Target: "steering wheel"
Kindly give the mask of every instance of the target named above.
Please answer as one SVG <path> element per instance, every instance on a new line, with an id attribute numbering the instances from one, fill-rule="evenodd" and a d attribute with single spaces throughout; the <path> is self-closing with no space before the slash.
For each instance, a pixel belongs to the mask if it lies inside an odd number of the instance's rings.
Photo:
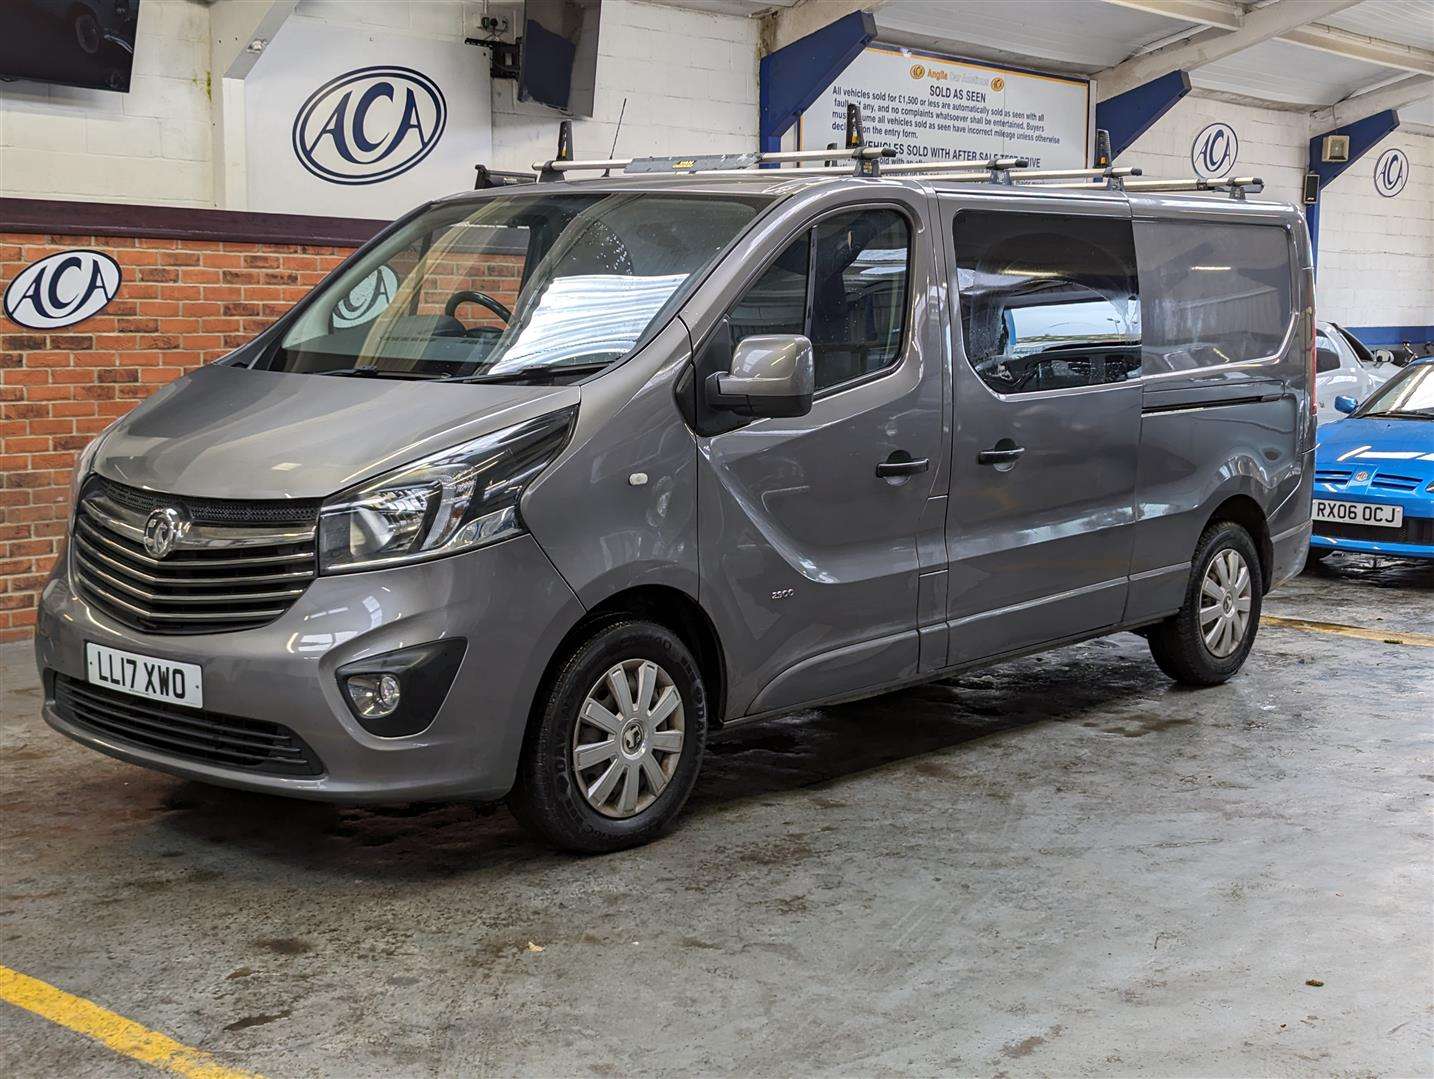
<path id="1" fill-rule="evenodd" d="M 494 298 L 482 292 L 471 290 L 460 290 L 451 295 L 447 301 L 444 310 L 445 315 L 451 318 L 456 318 L 456 310 L 465 303 L 476 303 L 487 308 L 505 323 L 511 322 L 512 314 L 511 310 Z"/>

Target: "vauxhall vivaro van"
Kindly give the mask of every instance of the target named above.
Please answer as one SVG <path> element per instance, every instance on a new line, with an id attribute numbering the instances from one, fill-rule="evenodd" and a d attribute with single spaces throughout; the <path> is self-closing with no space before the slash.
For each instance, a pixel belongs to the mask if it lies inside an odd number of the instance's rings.
<path id="1" fill-rule="evenodd" d="M 521 820 L 567 848 L 603 851 L 645 841 L 669 826 L 693 787 L 709 731 L 741 720 L 858 697 L 1119 630 L 1142 632 L 1162 670 L 1187 684 L 1218 684 L 1241 668 L 1255 637 L 1263 594 L 1302 567 L 1310 537 L 1314 315 L 1310 248 L 1301 215 L 1290 206 L 1094 178 L 1046 185 L 994 164 L 991 177 L 873 171 L 857 151 L 862 176 L 820 167 L 538 182 L 437 200 L 394 223 L 251 345 L 162 389 L 89 447 L 78 464 L 70 544 L 43 593 L 36 644 L 48 723 L 74 739 L 123 760 L 222 785 L 328 800 L 507 799 Z"/>

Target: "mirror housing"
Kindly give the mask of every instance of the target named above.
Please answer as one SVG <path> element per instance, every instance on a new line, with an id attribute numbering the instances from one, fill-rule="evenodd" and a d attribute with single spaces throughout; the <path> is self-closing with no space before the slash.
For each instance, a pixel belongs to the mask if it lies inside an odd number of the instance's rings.
<path id="1" fill-rule="evenodd" d="M 709 407 L 755 418 L 804 416 L 811 411 L 814 393 L 814 356 L 810 340 L 802 335 L 780 334 L 748 336 L 733 348 L 730 372 L 714 372 L 707 377 L 703 389 Z"/>
<path id="2" fill-rule="evenodd" d="M 1351 414 L 1358 408 L 1358 401 L 1354 397 L 1346 395 L 1338 395 L 1334 400 L 1334 407 L 1336 411 L 1345 414 Z"/>

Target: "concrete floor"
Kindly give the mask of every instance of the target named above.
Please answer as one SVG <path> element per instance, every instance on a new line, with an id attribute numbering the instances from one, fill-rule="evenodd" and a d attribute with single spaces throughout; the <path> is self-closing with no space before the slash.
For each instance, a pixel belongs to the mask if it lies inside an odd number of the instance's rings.
<path id="1" fill-rule="evenodd" d="M 461 806 L 338 809 L 217 790 L 136 769 L 73 746 L 42 725 L 26 647 L 4 649 L 0 962 L 92 1000 L 238 1067 L 276 1076 L 566 1074 L 1427 1075 L 1434 1071 L 1434 826 L 1434 649 L 1267 625 L 1242 676 L 1215 690 L 1179 691 L 1157 672 L 1138 637 L 1123 635 L 872 701 L 765 722 L 715 741 L 683 828 L 657 845 L 605 858 L 574 860 L 535 846 L 504 813 L 480 819 Z M 1434 569 L 1343 560 L 1295 580 L 1268 601 L 1266 613 L 1434 635 Z M 32 1014 L 0 1004 L 0 1074 L 140 1074 L 139 1066 Z"/>

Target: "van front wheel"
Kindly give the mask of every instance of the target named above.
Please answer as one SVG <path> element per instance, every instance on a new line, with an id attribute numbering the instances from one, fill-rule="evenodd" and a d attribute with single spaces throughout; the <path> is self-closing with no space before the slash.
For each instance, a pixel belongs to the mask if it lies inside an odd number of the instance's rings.
<path id="1" fill-rule="evenodd" d="M 700 767 L 707 725 L 707 700 L 700 672 L 690 650 L 666 627 L 646 621 L 626 620 L 599 627 L 567 652 L 545 694 L 526 743 L 510 805 L 520 822 L 562 848 L 587 853 L 613 851 L 647 842 L 668 830 L 690 794 Z"/>
<path id="2" fill-rule="evenodd" d="M 1221 684 L 1240 670 L 1250 652 L 1258 627 L 1263 591 L 1261 567 L 1253 541 L 1245 529 L 1231 522 L 1219 522 L 1208 527 L 1197 546 L 1183 606 L 1176 614 L 1151 628 L 1147 639 L 1154 661 L 1167 675 L 1184 684 L 1206 686 Z"/>

